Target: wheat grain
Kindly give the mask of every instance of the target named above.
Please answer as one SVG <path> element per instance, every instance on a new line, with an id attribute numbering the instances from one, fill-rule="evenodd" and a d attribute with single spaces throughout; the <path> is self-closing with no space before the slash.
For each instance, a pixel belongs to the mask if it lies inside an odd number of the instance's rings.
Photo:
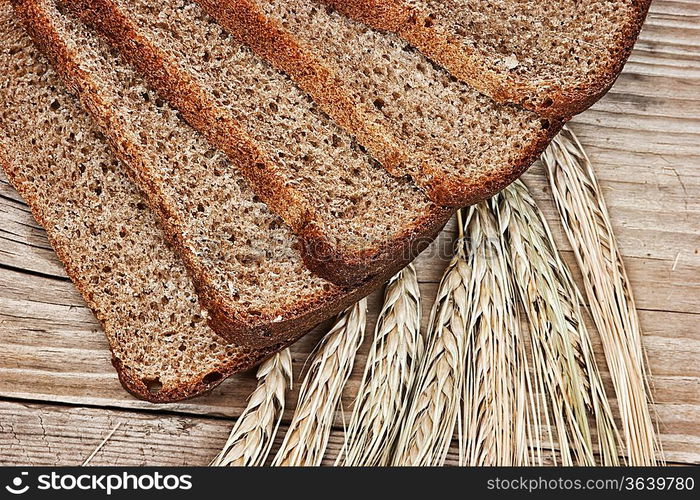
<path id="1" fill-rule="evenodd" d="M 537 450 L 537 439 L 532 434 L 539 435 L 538 415 L 532 394 L 526 355 L 522 341 L 514 294 L 501 232 L 487 201 L 469 209 L 465 221 L 465 228 L 467 251 L 467 264 L 472 270 L 468 285 L 467 298 L 469 309 L 467 325 L 466 368 L 460 441 L 460 463 L 473 466 L 493 465 L 506 466 L 531 464 L 536 459 L 528 454 L 529 450 Z"/>
<path id="2" fill-rule="evenodd" d="M 467 308 L 467 284 L 471 278 L 471 271 L 466 261 L 460 212 L 458 212 L 460 235 L 455 254 L 443 275 L 431 313 L 426 338 L 426 350 L 417 376 L 411 392 L 411 403 L 397 441 L 396 450 L 391 461 L 395 465 L 427 466 L 426 465 L 443 465 L 455 429 L 460 403 L 460 396 L 464 375 Z"/>
<path id="3" fill-rule="evenodd" d="M 231 432 L 227 441 L 222 450 L 212 463 L 213 466 L 261 466 L 265 463 L 279 426 L 285 406 L 285 390 L 292 385 L 292 361 L 289 349 L 285 349 L 262 363 L 258 369 L 257 374 L 258 383 L 256 389 L 251 395 L 246 408 L 238 419 Z"/>
<path id="4" fill-rule="evenodd" d="M 559 256 L 548 226 L 523 183 L 517 181 L 499 195 L 498 214 L 501 227 L 506 228 L 511 268 L 515 278 L 516 288 L 529 320 L 532 357 L 536 376 L 536 384 L 547 421 L 552 420 L 561 459 L 564 465 L 594 465 L 592 438 L 588 422 L 588 412 L 594 415 L 603 465 L 614 465 L 618 463 L 618 435 L 594 358 L 588 332 L 583 322 L 580 306 L 582 299 L 569 270 Z M 552 455 L 556 460 L 553 441 Z"/>
<path id="5" fill-rule="evenodd" d="M 555 200 L 565 231 L 583 275 L 585 288 L 594 321 L 601 336 L 604 351 L 619 405 L 629 465 L 657 465 L 657 456 L 663 462 L 662 452 L 649 409 L 652 400 L 648 384 L 649 376 L 642 344 L 642 334 L 630 286 L 605 203 L 590 162 L 580 143 L 571 130 L 565 127 L 542 156 Z"/>
<path id="6" fill-rule="evenodd" d="M 419 286 L 414 266 L 410 264 L 388 282 L 384 294 L 384 303 L 378 318 L 363 377 L 346 435 L 346 443 L 336 462 L 348 466 L 365 466 L 388 465 L 393 444 L 405 414 L 410 389 L 413 383 L 424 347 L 420 331 L 421 318 Z"/>
<path id="7" fill-rule="evenodd" d="M 302 383 L 294 416 L 280 449 L 273 460 L 273 466 L 319 466 L 326 450 L 336 409 L 340 406 L 342 391 L 351 373 L 356 353 L 362 342 L 366 326 L 367 299 L 363 299 L 339 315 L 333 327 L 322 339 L 312 355 L 310 365 Z"/>

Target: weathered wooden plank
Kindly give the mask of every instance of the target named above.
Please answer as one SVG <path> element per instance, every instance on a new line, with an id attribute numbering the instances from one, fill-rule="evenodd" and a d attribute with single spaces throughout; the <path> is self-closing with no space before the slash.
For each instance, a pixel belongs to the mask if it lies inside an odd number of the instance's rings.
<path id="1" fill-rule="evenodd" d="M 21 201 L 14 199 L 20 196 L 7 184 L 3 184 L 4 174 L 0 168 L 0 187 L 4 187 L 0 192 L 0 265 L 23 269 L 61 278 L 67 279 L 65 272 L 47 240 L 45 232 L 32 217 L 28 207 Z M 3 192 L 13 193 L 13 197 L 5 196 Z"/>
<path id="2" fill-rule="evenodd" d="M 80 465 L 117 424 L 118 429 L 91 461 L 92 466 L 201 466 L 209 464 L 224 444 L 234 421 L 178 415 L 167 415 L 34 404 L 23 404 L 0 401 L 0 447 L 3 451 L 0 461 L 1 465 L 30 465 L 61 466 Z M 342 430 L 333 429 L 323 465 L 332 465 L 342 445 Z M 281 444 L 287 426 L 282 426 L 272 450 L 271 458 Z M 448 456 L 448 465 L 457 465 L 456 445 Z"/>
<path id="3" fill-rule="evenodd" d="M 91 465 L 111 466 L 196 466 L 207 465 L 223 446 L 233 423 L 233 420 L 89 408 L 8 402 L 0 402 L 0 447 L 3 451 L 0 461 L 3 465 L 34 465 L 61 466 L 80 465 L 117 425 L 117 430 L 92 459 Z M 667 458 L 670 462 L 696 463 L 700 460 L 697 450 L 700 440 L 680 435 L 663 435 L 667 448 Z M 342 445 L 342 429 L 333 429 L 323 465 L 332 465 Z M 457 465 L 457 448 L 454 442 L 448 456 L 447 465 Z M 279 447 L 287 427 L 281 426 L 272 453 Z"/>

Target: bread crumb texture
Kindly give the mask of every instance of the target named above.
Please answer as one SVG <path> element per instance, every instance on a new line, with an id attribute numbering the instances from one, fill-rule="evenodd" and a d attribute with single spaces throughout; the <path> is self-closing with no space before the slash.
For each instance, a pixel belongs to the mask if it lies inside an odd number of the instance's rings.
<path id="1" fill-rule="evenodd" d="M 485 69 L 518 76 L 536 85 L 556 84 L 561 87 L 576 87 L 589 76 L 619 59 L 620 40 L 644 2 L 633 0 L 566 0 L 544 1 L 492 0 L 404 0 L 406 4 L 426 15 L 424 21 L 440 32 L 449 35 L 471 50 Z M 518 65 L 512 64 L 514 57 Z"/>
<path id="2" fill-rule="evenodd" d="M 408 179 L 392 177 L 368 155 L 364 148 L 320 110 L 313 100 L 289 79 L 232 37 L 196 4 L 188 0 L 132 0 L 115 2 L 134 18 L 150 40 L 161 47 L 199 78 L 199 82 L 217 98 L 219 104 L 229 110 L 270 159 L 278 165 L 289 184 L 298 189 L 316 212 L 318 226 L 326 238 L 341 252 L 357 255 L 375 252 L 388 241 L 397 240 L 432 216 L 435 209 L 426 197 Z"/>
<path id="3" fill-rule="evenodd" d="M 126 175 L 122 166 L 110 153 L 101 132 L 97 130 L 72 96 L 66 92 L 57 76 L 36 48 L 15 17 L 7 1 L 0 2 L 0 90 L 0 139 L 7 176 L 29 204 L 35 217 L 46 229 L 51 242 L 83 296 L 104 328 L 122 382 L 138 396 L 156 401 L 176 400 L 195 395 L 214 386 L 230 373 L 251 366 L 266 353 L 242 349 L 226 343 L 209 328 L 191 281 L 172 249 L 167 245 L 152 213 Z"/>
<path id="4" fill-rule="evenodd" d="M 375 110 L 377 123 L 388 124 L 410 153 L 406 164 L 407 172 L 423 187 L 446 183 L 446 178 L 452 181 L 446 186 L 453 203 L 459 206 L 474 202 L 510 181 L 533 161 L 555 128 L 549 120 L 513 105 L 501 105 L 458 81 L 445 70 L 436 66 L 396 35 L 369 28 L 311 0 L 257 0 L 264 12 L 306 43 L 311 50 L 318 51 L 321 59 L 335 67 L 341 78 L 346 82 L 356 102 L 362 102 Z"/>
<path id="5" fill-rule="evenodd" d="M 244 179 L 226 159 L 224 154 L 208 145 L 204 138 L 186 124 L 177 111 L 146 86 L 141 76 L 125 63 L 98 37 L 90 34 L 77 20 L 67 17 L 71 36 L 83 47 L 81 63 L 99 83 L 119 115 L 127 118 L 128 133 L 135 137 L 145 159 L 145 166 L 167 206 L 168 215 L 178 228 L 178 237 L 219 293 L 228 295 L 237 304 L 242 314 L 274 318 L 282 311 L 296 308 L 294 302 L 314 300 L 317 294 L 337 291 L 333 285 L 312 275 L 303 265 L 290 230 L 252 192 Z"/>

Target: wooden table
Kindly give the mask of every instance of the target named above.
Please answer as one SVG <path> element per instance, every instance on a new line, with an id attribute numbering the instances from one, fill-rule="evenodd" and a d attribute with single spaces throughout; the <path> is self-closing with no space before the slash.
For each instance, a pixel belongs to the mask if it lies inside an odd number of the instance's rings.
<path id="1" fill-rule="evenodd" d="M 697 0 L 655 1 L 640 39 L 618 83 L 599 103 L 570 123 L 588 151 L 600 180 L 635 292 L 651 367 L 662 442 L 670 463 L 700 463 L 700 169 L 700 4 Z M 121 425 L 91 463 L 105 465 L 206 465 L 223 445 L 235 417 L 239 415 L 256 383 L 252 374 L 231 377 L 210 394 L 184 403 L 157 406 L 133 398 L 122 389 L 109 361 L 109 350 L 100 328 L 67 277 L 40 229 L 15 191 L 0 176 L 0 464 L 79 465 L 115 426 Z M 450 224 L 438 241 L 417 260 L 426 319 L 439 279 L 448 258 L 442 248 L 448 247 L 454 225 Z M 564 256 L 577 273 L 570 248 L 564 237 L 541 168 L 535 165 L 524 177 L 548 218 Z M 296 376 L 322 331 L 318 329 L 293 347 Z M 367 345 L 366 341 L 343 400 L 349 406 L 359 383 Z M 371 295 L 369 333 L 380 305 L 381 293 Z M 338 429 L 333 434 L 329 456 L 333 457 L 342 436 Z M 594 329 L 597 355 L 609 386 L 598 338 Z M 296 392 L 287 399 L 293 409 Z"/>

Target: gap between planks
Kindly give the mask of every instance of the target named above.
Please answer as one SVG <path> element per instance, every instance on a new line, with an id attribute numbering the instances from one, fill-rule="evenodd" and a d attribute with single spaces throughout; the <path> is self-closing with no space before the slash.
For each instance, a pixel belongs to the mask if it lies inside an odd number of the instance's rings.
<path id="1" fill-rule="evenodd" d="M 234 421 L 203 417 L 152 414 L 28 403 L 0 401 L 0 447 L 4 452 L 1 462 L 5 465 L 77 465 L 90 455 L 113 429 L 118 429 L 95 455 L 90 464 L 106 466 L 198 466 L 207 465 L 219 451 L 225 442 Z M 700 458 L 694 451 L 698 441 L 688 441 L 682 436 L 667 436 L 675 442 L 682 442 L 686 445 L 668 456 L 669 464 L 682 465 L 697 463 Z M 332 465 L 342 444 L 343 432 L 342 427 L 333 427 L 324 465 Z M 454 440 L 447 458 L 447 465 L 457 465 L 457 446 Z M 283 423 L 276 438 L 272 453 L 280 446 L 287 425 Z M 545 460 L 545 465 L 552 465 L 551 460 Z"/>

